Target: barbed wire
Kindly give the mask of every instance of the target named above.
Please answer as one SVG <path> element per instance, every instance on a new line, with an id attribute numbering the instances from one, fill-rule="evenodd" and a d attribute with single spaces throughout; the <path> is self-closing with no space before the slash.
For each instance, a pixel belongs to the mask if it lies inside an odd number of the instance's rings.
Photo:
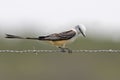
<path id="1" fill-rule="evenodd" d="M 0 50 L 0 53 L 55 53 L 62 52 L 60 50 Z M 120 53 L 120 50 L 117 50 L 110 49 L 106 50 L 72 50 L 73 53 Z"/>

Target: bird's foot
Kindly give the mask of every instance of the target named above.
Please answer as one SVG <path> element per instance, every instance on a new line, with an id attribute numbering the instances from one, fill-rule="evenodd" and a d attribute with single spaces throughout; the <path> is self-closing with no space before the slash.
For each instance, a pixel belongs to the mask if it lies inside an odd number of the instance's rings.
<path id="1" fill-rule="evenodd" d="M 61 52 L 65 52 L 67 51 L 63 48 L 61 47 L 57 47 L 59 48 Z"/>
<path id="2" fill-rule="evenodd" d="M 71 51 L 69 48 L 68 53 L 72 53 L 72 49 Z"/>
<path id="3" fill-rule="evenodd" d="M 68 48 L 64 48 L 66 49 L 68 53 L 72 53 L 72 50 Z"/>
<path id="4" fill-rule="evenodd" d="M 61 52 L 65 52 L 72 53 L 72 50 L 68 49 L 70 48 L 65 48 L 59 47 L 61 51 Z"/>

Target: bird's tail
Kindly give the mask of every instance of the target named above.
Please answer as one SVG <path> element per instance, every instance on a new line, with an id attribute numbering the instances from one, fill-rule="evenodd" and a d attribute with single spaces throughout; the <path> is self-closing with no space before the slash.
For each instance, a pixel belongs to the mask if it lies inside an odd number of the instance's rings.
<path id="1" fill-rule="evenodd" d="M 39 38 L 35 38 L 25 37 L 26 38 L 19 36 L 8 34 L 6 34 L 6 37 L 4 38 L 16 39 L 26 39 L 35 40 L 39 40 Z"/>

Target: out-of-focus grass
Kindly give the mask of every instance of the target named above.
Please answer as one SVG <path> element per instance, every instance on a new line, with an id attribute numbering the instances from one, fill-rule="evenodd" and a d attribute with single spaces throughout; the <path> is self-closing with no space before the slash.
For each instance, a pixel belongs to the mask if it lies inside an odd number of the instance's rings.
<path id="1" fill-rule="evenodd" d="M 0 44 L 0 49 L 34 49 L 32 48 L 39 49 L 56 49 L 58 48 L 54 48 L 56 47 L 51 45 L 47 42 L 38 41 L 30 40 L 20 40 L 16 39 L 14 40 L 8 39 L 4 39 L 4 42 L 2 39 L 0 42 L 1 46 Z M 99 39 L 99 41 L 90 39 L 81 38 L 80 40 L 80 38 L 78 39 L 74 42 L 70 44 L 69 44 L 66 46 L 72 49 L 120 49 L 120 43 L 118 42 L 113 42 L 108 40 L 104 40 L 100 41 Z"/>
<path id="2" fill-rule="evenodd" d="M 33 53 L 0 53 L 0 80 L 119 80 L 120 78 L 119 76 L 120 72 L 120 54 L 118 53 L 74 53 L 70 54 L 66 53 L 38 53 L 38 55 L 37 55 Z M 15 40 L 5 39 L 0 41 L 0 49 L 13 49 L 17 50 L 30 49 L 58 49 L 54 47 L 47 43 L 37 41 L 27 40 Z M 115 43 L 111 41 L 98 41 L 89 39 L 85 39 L 81 38 L 83 39 L 78 39 L 74 42 L 73 43 L 68 45 L 71 49 L 119 49 L 120 47 L 120 43 Z"/>
<path id="3" fill-rule="evenodd" d="M 120 78 L 119 73 L 120 75 L 120 56 L 119 54 L 109 53 L 75 53 L 71 54 L 63 53 L 40 53 L 37 55 L 36 55 L 32 53 L 17 54 L 15 53 L 0 53 L 0 75 L 1 75 L 0 79 L 3 80 L 22 80 L 34 80 L 32 79 L 39 80 L 62 80 L 71 80 L 75 79 L 80 80 L 101 80 L 119 80 Z"/>

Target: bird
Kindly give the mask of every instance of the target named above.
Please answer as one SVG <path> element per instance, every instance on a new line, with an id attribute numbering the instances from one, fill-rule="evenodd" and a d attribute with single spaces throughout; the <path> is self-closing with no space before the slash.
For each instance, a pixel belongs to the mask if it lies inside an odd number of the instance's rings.
<path id="1" fill-rule="evenodd" d="M 36 38 L 30 37 L 24 37 L 8 34 L 7 33 L 5 38 L 16 39 L 26 39 L 35 40 L 46 41 L 50 43 L 60 49 L 61 52 L 66 52 L 67 50 L 68 53 L 72 53 L 72 50 L 66 47 L 66 44 L 70 43 L 74 41 L 76 41 L 74 40 L 80 36 L 78 35 L 83 35 L 81 36 L 86 37 L 86 27 L 82 24 L 80 24 L 75 26 L 69 30 L 63 32 L 50 34 L 45 36 L 40 36 Z"/>

